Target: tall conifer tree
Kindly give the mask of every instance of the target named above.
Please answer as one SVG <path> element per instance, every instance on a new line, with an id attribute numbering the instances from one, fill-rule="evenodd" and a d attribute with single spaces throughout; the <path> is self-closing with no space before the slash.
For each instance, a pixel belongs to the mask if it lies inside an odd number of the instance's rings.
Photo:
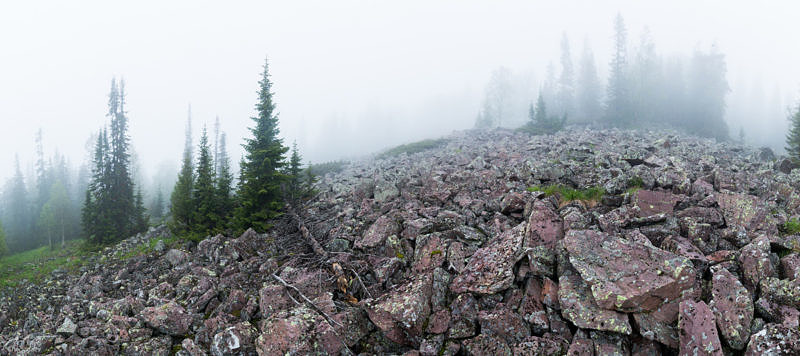
<path id="1" fill-rule="evenodd" d="M 189 106 L 185 136 L 185 144 L 181 169 L 171 196 L 171 212 L 173 220 L 172 227 L 174 232 L 183 232 L 189 230 L 194 219 L 192 196 L 194 186 L 193 149 L 192 142 L 191 119 L 191 106 Z"/>
<path id="2" fill-rule="evenodd" d="M 272 83 L 269 77 L 268 61 L 265 61 L 261 80 L 259 82 L 258 100 L 256 107 L 257 116 L 252 118 L 256 126 L 250 128 L 252 137 L 246 139 L 244 146 L 246 154 L 242 167 L 242 174 L 240 178 L 240 189 L 238 193 L 240 204 L 236 212 L 237 226 L 241 229 L 253 228 L 259 231 L 265 231 L 271 226 L 269 220 L 278 216 L 282 207 L 281 194 L 281 186 L 286 180 L 286 176 L 282 172 L 285 162 L 285 156 L 287 149 L 279 137 L 278 118 L 273 100 Z"/>
<path id="3" fill-rule="evenodd" d="M 219 221 L 216 208 L 217 201 L 214 169 L 212 155 L 208 140 L 207 129 L 204 127 L 201 135 L 199 147 L 199 154 L 196 172 L 196 180 L 193 192 L 195 223 L 190 229 L 201 234 L 207 234 L 215 230 Z"/>

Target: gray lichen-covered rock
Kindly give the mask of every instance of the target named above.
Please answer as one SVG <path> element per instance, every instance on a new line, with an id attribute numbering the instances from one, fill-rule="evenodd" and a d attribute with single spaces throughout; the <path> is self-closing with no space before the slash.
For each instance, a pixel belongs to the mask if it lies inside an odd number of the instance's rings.
<path id="1" fill-rule="evenodd" d="M 572 230 L 565 237 L 564 246 L 569 253 L 570 262 L 591 287 L 594 298 L 600 307 L 625 312 L 639 312 L 656 310 L 663 302 L 678 299 L 683 292 L 692 287 L 695 277 L 693 265 L 688 259 L 654 247 L 650 245 L 638 243 L 591 230 Z"/>
<path id="2" fill-rule="evenodd" d="M 523 223 L 487 242 L 485 246 L 474 253 L 461 274 L 456 276 L 450 286 L 451 293 L 457 293 L 469 292 L 483 294 L 493 294 L 509 288 L 512 284 L 514 279 L 514 272 L 513 268 L 520 254 L 525 234 L 525 224 Z"/>
<path id="3" fill-rule="evenodd" d="M 405 336 L 416 337 L 421 336 L 424 330 L 424 326 L 431 312 L 430 300 L 432 291 L 432 277 L 428 274 L 424 274 L 378 299 L 367 301 L 366 309 L 371 321 L 391 339 L 396 342 L 401 343 L 409 342 Z"/>
<path id="4" fill-rule="evenodd" d="M 172 301 L 158 306 L 143 309 L 138 317 L 150 327 L 157 330 L 162 333 L 174 336 L 186 335 L 189 331 L 192 323 L 192 316 L 180 305 Z"/>
<path id="5" fill-rule="evenodd" d="M 777 324 L 767 324 L 764 329 L 752 335 L 745 356 L 770 355 L 776 355 L 787 356 L 800 354 L 800 330 Z"/>
<path id="6" fill-rule="evenodd" d="M 712 299 L 709 305 L 714 314 L 718 328 L 723 339 L 727 341 L 728 345 L 735 350 L 740 350 L 744 349 L 750 335 L 750 329 L 753 318 L 754 308 L 750 294 L 738 279 L 726 269 L 720 269 L 712 275 Z"/>
<path id="7" fill-rule="evenodd" d="M 624 334 L 630 334 L 632 329 L 629 323 L 627 315 L 614 311 L 601 309 L 594 300 L 589 285 L 584 282 L 578 274 L 568 273 L 570 274 L 562 274 L 559 278 L 559 300 L 564 318 L 570 321 L 580 328 L 585 329 L 606 330 Z"/>

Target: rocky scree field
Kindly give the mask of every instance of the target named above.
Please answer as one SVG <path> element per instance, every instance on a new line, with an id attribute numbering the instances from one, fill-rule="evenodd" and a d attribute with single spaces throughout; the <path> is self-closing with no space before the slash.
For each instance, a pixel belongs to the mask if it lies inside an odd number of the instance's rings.
<path id="1" fill-rule="evenodd" d="M 353 355 L 357 354 L 440 355 L 800 355 L 800 222 L 800 172 L 790 161 L 761 150 L 666 132 L 586 131 L 572 129 L 553 135 L 535 137 L 510 131 L 459 132 L 420 152 L 397 152 L 350 163 L 320 179 L 317 197 L 281 217 L 269 233 L 210 237 L 196 244 L 174 240 L 163 227 L 132 238 L 94 255 L 76 272 L 57 270 L 42 283 L 4 289 L 0 295 L 0 355 L 116 355 Z"/>

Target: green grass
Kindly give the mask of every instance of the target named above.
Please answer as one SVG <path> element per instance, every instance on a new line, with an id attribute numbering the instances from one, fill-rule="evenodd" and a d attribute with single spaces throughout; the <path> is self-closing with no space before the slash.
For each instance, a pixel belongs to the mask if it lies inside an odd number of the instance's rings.
<path id="1" fill-rule="evenodd" d="M 332 161 L 316 164 L 312 164 L 308 167 L 313 175 L 321 177 L 329 173 L 337 173 L 343 170 L 350 162 L 348 161 L 341 160 L 339 161 Z"/>
<path id="2" fill-rule="evenodd" d="M 442 146 L 448 142 L 444 139 L 427 139 L 425 140 L 419 141 L 407 144 L 397 146 L 393 148 L 389 149 L 378 155 L 379 159 L 387 158 L 399 155 L 404 153 L 409 154 L 416 153 L 435 148 Z"/>
<path id="3" fill-rule="evenodd" d="M 791 235 L 800 234 L 800 221 L 796 218 L 792 218 L 787 221 L 782 225 L 780 229 L 783 234 L 787 235 Z"/>
<path id="4" fill-rule="evenodd" d="M 0 258 L 0 287 L 15 287 L 25 280 L 28 283 L 37 283 L 41 282 L 54 270 L 58 268 L 70 272 L 76 271 L 83 263 L 89 253 L 81 248 L 84 241 L 80 240 L 67 241 L 63 248 L 57 248 L 52 250 L 46 246 L 7 256 Z"/>
<path id="5" fill-rule="evenodd" d="M 605 191 L 601 186 L 596 186 L 583 189 L 575 189 L 565 185 L 559 184 L 553 184 L 555 185 L 541 186 L 535 186 L 527 188 L 528 191 L 533 192 L 543 192 L 547 196 L 557 196 L 562 201 L 568 202 L 571 201 L 599 201 L 605 193 Z"/>

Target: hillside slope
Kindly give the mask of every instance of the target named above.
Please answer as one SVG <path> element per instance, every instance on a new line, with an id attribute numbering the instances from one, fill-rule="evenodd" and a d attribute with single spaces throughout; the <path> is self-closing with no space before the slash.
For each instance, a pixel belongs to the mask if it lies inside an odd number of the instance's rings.
<path id="1" fill-rule="evenodd" d="M 170 240 L 166 231 L 159 228 L 106 249 L 74 274 L 59 270 L 43 283 L 0 293 L 0 354 L 187 355 L 282 354 L 535 355 L 680 354 L 796 354 L 800 353 L 800 235 L 790 218 L 800 213 L 800 170 L 791 171 L 791 164 L 763 151 L 665 132 L 569 131 L 537 137 L 502 130 L 454 133 L 441 145 L 422 152 L 354 162 L 318 182 L 319 195 L 292 214 L 284 215 L 267 235 L 249 231 L 237 238 L 219 236 L 194 244 Z"/>

